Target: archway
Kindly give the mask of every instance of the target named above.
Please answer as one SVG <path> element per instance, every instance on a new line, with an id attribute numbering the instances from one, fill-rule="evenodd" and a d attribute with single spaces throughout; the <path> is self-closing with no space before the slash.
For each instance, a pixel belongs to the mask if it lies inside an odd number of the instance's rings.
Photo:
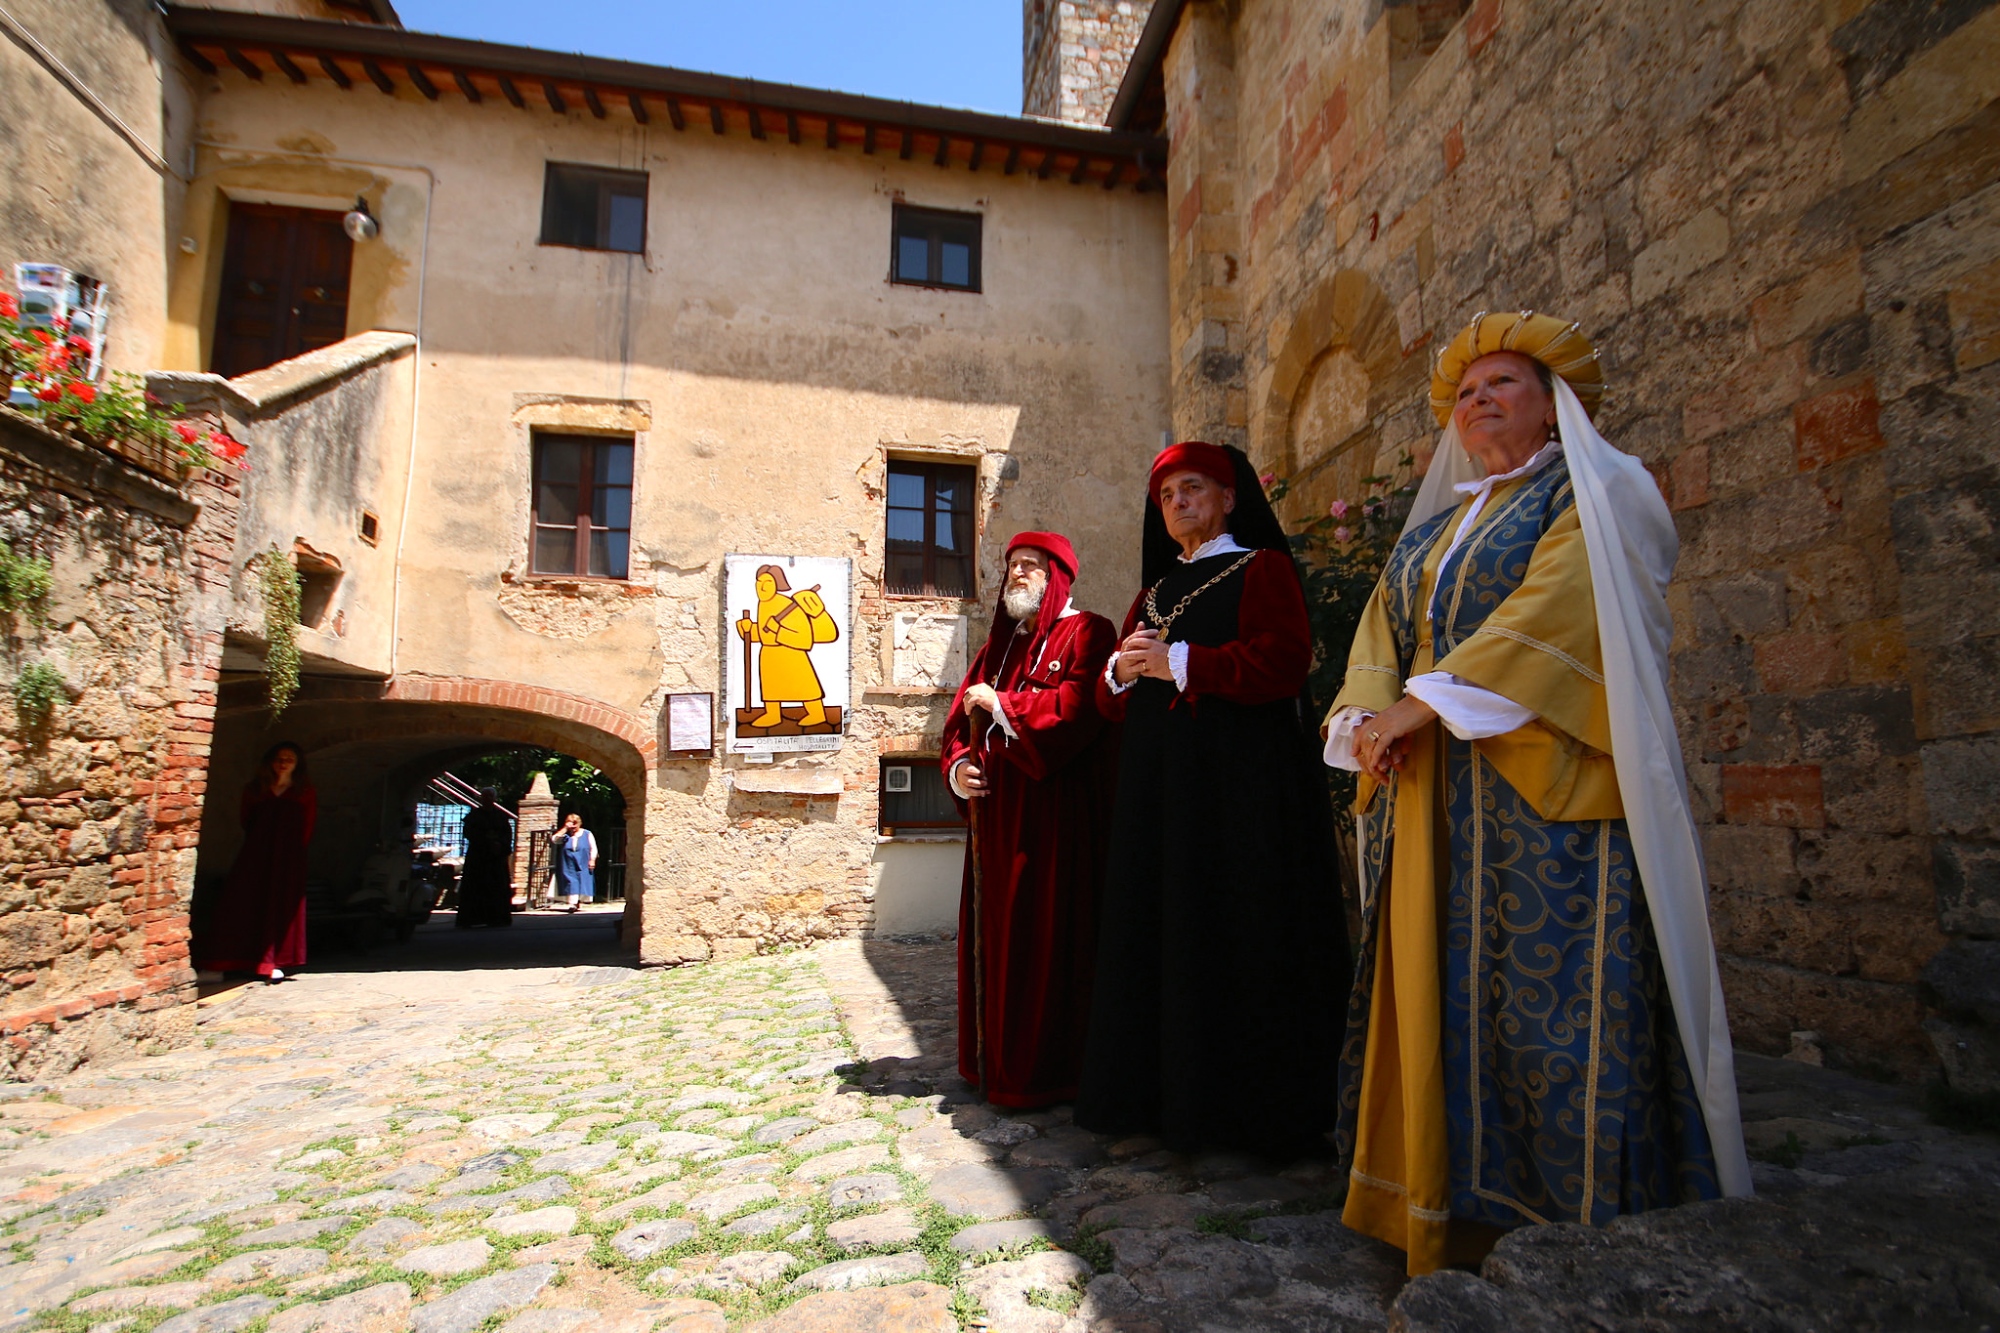
<path id="1" fill-rule="evenodd" d="M 1292 311 L 1256 402 L 1251 427 L 1252 455 L 1259 468 L 1279 473 L 1292 483 L 1279 508 L 1289 527 L 1324 512 L 1332 498 L 1360 498 L 1362 477 L 1393 473 L 1400 455 L 1417 437 L 1412 386 L 1423 379 L 1424 359 L 1404 353 L 1395 310 L 1373 279 L 1357 270 L 1343 270 L 1320 281 Z"/>
<path id="2" fill-rule="evenodd" d="M 437 775 L 495 753 L 533 746 L 577 759 L 599 772 L 623 800 L 622 827 L 592 832 L 624 851 L 626 892 L 622 912 L 601 924 L 616 931 L 617 953 L 636 960 L 643 925 L 643 866 L 646 789 L 653 742 L 628 715 L 575 696 L 502 682 L 407 679 L 393 683 L 309 678 L 283 716 L 273 723 L 263 705 L 262 680 L 225 683 L 217 717 L 197 865 L 196 932 L 203 927 L 201 898 L 224 878 L 243 841 L 237 799 L 267 747 L 281 739 L 294 742 L 305 752 L 319 796 L 319 820 L 308 854 L 308 879 L 318 911 L 347 897 L 363 880 L 371 856 L 402 856 L 410 845 L 417 799 Z M 522 939 L 507 966 L 536 962 Z"/>

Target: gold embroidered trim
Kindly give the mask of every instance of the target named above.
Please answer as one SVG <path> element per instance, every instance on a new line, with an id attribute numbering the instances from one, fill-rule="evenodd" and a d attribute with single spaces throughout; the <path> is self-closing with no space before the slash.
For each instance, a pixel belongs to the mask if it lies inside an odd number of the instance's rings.
<path id="1" fill-rule="evenodd" d="M 1408 1201 L 1408 1189 L 1400 1184 L 1368 1175 L 1355 1168 L 1350 1168 L 1351 1178 L 1375 1188 L 1404 1197 L 1406 1212 L 1422 1220 L 1435 1223 L 1449 1222 L 1451 1216 L 1449 1209 L 1438 1210 L 1425 1208 Z"/>
<path id="2" fill-rule="evenodd" d="M 1604 954 L 1609 877 L 1609 820 L 1600 821 L 1598 844 L 1598 886 L 1592 964 L 1591 1024 L 1586 1082 L 1583 1189 L 1579 1221 L 1587 1225 L 1591 1223 L 1594 1210 L 1594 1189 L 1597 1142 L 1596 1129 L 1598 1085 L 1601 1074 L 1601 1054 Z"/>
<path id="3" fill-rule="evenodd" d="M 1606 683 L 1603 675 L 1590 669 L 1573 656 L 1551 645 L 1527 635 L 1504 627 L 1483 626 L 1474 631 L 1474 636 L 1486 634 L 1509 639 L 1551 655 L 1591 682 L 1601 685 Z"/>
<path id="4" fill-rule="evenodd" d="M 1459 548 L 1467 553 L 1461 563 L 1460 572 L 1455 582 L 1451 603 L 1446 619 L 1448 628 L 1457 622 L 1465 581 L 1472 563 L 1472 544 L 1489 533 L 1515 510 L 1525 504 L 1528 491 L 1527 486 L 1517 486 L 1504 505 L 1489 507 L 1471 532 L 1467 533 Z M 1443 574 L 1443 560 L 1438 573 Z M 1444 560 L 1451 558 L 1449 552 Z"/>
<path id="5" fill-rule="evenodd" d="M 1371 664 L 1353 664 L 1348 667 L 1348 671 L 1373 672 L 1385 674 L 1400 678 L 1400 672 L 1395 668 Z"/>
<path id="6" fill-rule="evenodd" d="M 1483 957 L 1484 821 L 1483 760 L 1474 746 L 1471 751 L 1472 809 L 1473 832 L 1471 853 L 1470 976 L 1468 1051 L 1468 1087 L 1471 1115 L 1472 1159 L 1471 1184 L 1476 1193 L 1483 1179 L 1484 1149 L 1480 1070 L 1481 1002 L 1480 965 Z"/>

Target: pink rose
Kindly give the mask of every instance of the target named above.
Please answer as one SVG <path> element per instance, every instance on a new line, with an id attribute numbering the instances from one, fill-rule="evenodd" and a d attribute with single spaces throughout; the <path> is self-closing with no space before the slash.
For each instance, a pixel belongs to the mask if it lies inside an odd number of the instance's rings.
<path id="1" fill-rule="evenodd" d="M 1352 531 L 1344 525 L 1335 527 L 1333 534 L 1335 541 L 1342 544 L 1348 543 L 1352 538 Z"/>
<path id="2" fill-rule="evenodd" d="M 1349 503 L 1343 499 L 1335 499 L 1329 507 L 1329 514 L 1336 519 L 1344 518 L 1348 514 L 1350 507 Z"/>

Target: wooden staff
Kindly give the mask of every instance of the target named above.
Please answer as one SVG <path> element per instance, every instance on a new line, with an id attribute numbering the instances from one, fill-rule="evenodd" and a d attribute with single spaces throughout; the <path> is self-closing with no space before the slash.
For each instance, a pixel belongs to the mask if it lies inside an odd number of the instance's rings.
<path id="1" fill-rule="evenodd" d="M 747 609 L 739 613 L 740 620 L 751 623 L 752 630 L 743 634 L 745 711 L 751 711 L 755 706 L 753 699 L 752 668 L 753 660 L 751 638 L 755 630 L 755 623 Z"/>
<path id="2" fill-rule="evenodd" d="M 990 1086 L 986 1055 L 986 1022 L 983 947 L 983 863 L 981 841 L 981 809 L 984 796 L 975 796 L 967 801 L 969 850 L 972 867 L 972 902 L 971 906 L 974 999 L 974 1068 L 977 1074 L 979 1091 L 986 1092 Z M 981 731 L 969 709 L 965 716 L 971 743 L 971 752 L 978 760 L 983 782 L 986 774 L 985 759 L 979 752 L 978 740 Z"/>

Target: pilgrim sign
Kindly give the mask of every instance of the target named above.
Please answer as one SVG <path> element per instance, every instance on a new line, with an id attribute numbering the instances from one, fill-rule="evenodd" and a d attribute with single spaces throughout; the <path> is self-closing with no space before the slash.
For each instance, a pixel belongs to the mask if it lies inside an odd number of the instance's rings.
<path id="1" fill-rule="evenodd" d="M 844 558 L 731 554 L 725 557 L 725 619 L 727 751 L 736 754 L 838 750 L 849 695 L 850 561 Z"/>

